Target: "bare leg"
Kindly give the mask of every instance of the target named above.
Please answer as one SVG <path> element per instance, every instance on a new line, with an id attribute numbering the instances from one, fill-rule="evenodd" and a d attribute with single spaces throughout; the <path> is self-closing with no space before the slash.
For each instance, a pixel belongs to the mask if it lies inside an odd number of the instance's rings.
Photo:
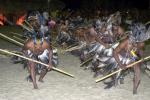
<path id="1" fill-rule="evenodd" d="M 134 67 L 135 77 L 134 75 L 133 86 L 133 94 L 137 94 L 137 89 L 140 83 L 140 66 L 138 65 Z"/>
<path id="2" fill-rule="evenodd" d="M 41 72 L 40 76 L 38 81 L 40 82 L 44 82 L 43 79 L 44 77 L 47 73 L 47 69 L 44 68 Z"/>
<path id="3" fill-rule="evenodd" d="M 30 68 L 30 72 L 33 83 L 34 89 L 38 89 L 37 83 L 36 82 L 36 78 L 35 67 L 35 63 L 31 62 L 29 62 Z"/>
<path id="4" fill-rule="evenodd" d="M 135 77 L 134 75 L 134 79 L 133 82 L 134 80 L 133 84 L 134 88 L 133 86 L 133 94 L 137 94 L 137 89 L 140 83 L 140 73 L 141 75 L 140 71 L 140 67 L 141 63 L 140 63 L 134 67 Z M 143 49 L 145 44 L 143 43 L 145 42 L 140 42 L 139 44 L 138 42 L 138 47 L 140 50 L 138 52 L 139 56 L 142 57 L 144 53 Z"/>

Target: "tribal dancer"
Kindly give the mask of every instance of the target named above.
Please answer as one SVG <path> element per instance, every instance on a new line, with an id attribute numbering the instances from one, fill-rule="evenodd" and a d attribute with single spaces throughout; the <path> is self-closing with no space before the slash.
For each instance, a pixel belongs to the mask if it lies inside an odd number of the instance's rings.
<path id="1" fill-rule="evenodd" d="M 30 32 L 30 33 L 32 37 L 27 40 L 24 45 L 23 50 L 24 55 L 33 59 L 40 61 L 49 65 L 46 69 L 46 67 L 39 64 L 33 63 L 35 62 L 29 61 L 27 62 L 28 66 L 28 67 L 30 74 L 28 77 L 29 80 L 33 82 L 34 89 L 37 89 L 38 87 L 36 81 L 36 74 L 40 74 L 39 81 L 42 82 L 43 82 L 43 79 L 46 74 L 52 67 L 53 66 L 57 65 L 58 63 L 57 58 L 54 54 L 54 52 L 57 53 L 55 52 L 57 51 L 53 51 L 48 37 L 47 39 L 45 36 L 46 31 L 43 29 L 45 29 L 43 25 L 40 21 L 41 21 L 39 15 L 40 17 L 39 13 L 35 13 L 35 15 L 29 16 L 28 19 L 29 22 L 32 27 L 31 31 Z"/>
<path id="2" fill-rule="evenodd" d="M 141 58 L 142 58 L 143 55 L 144 41 L 148 40 L 150 37 L 150 28 L 146 28 L 142 23 L 135 23 L 131 26 L 130 31 L 130 33 L 128 37 L 119 43 L 118 46 L 115 47 L 114 50 L 111 51 L 105 54 L 104 53 L 106 52 L 99 54 L 97 54 L 94 59 L 97 60 L 103 64 L 105 65 L 101 68 L 103 69 L 105 70 L 103 71 L 108 73 L 113 71 L 119 68 L 126 69 L 125 66 L 136 61 Z M 140 81 L 140 64 L 138 64 L 134 66 L 134 70 L 135 74 L 133 83 L 134 83 L 133 89 L 133 93 L 135 94 L 137 93 L 137 89 L 139 85 Z M 118 75 L 113 76 L 113 79 L 115 80 L 112 81 L 111 86 L 117 84 L 118 81 L 122 79 L 123 79 L 124 73 L 122 72 L 120 72 L 116 74 Z M 108 86 L 109 89 L 110 86 Z"/>
<path id="3" fill-rule="evenodd" d="M 131 35 L 126 39 L 120 43 L 118 47 L 114 50 L 114 57 L 116 61 L 119 64 L 117 65 L 123 69 L 126 69 L 125 66 L 136 61 L 141 58 L 142 58 L 143 55 L 144 41 L 148 40 L 150 37 L 150 29 L 149 31 L 150 27 L 149 29 L 146 29 L 145 25 L 144 25 L 141 23 L 134 23 L 131 27 Z M 133 94 L 136 94 L 137 93 L 137 89 L 140 83 L 140 64 L 138 64 L 134 66 L 134 72 L 133 89 Z"/>

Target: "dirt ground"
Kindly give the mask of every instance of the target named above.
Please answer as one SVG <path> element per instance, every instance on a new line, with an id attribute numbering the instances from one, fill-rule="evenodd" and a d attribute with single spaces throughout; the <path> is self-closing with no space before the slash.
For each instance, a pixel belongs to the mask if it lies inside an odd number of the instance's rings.
<path id="1" fill-rule="evenodd" d="M 93 77 L 93 73 L 89 70 L 82 70 L 84 69 L 78 66 L 80 66 L 79 59 L 76 57 L 72 55 L 67 54 L 61 55 L 63 54 L 59 54 L 60 63 L 58 67 L 58 68 L 63 69 L 68 72 L 76 76 L 74 77 L 76 78 L 72 78 L 59 73 L 54 71 L 49 72 L 46 76 L 44 80 L 44 83 L 41 83 L 37 82 L 39 87 L 39 89 L 37 90 L 33 89 L 32 83 L 26 81 L 25 77 L 28 75 L 27 71 L 23 69 L 22 65 L 20 64 L 12 64 L 10 58 L 2 55 L 0 55 L 0 100 L 150 100 L 150 79 L 146 74 L 142 73 L 141 79 L 141 83 L 138 89 L 138 94 L 133 96 L 132 92 L 133 82 L 132 83 L 133 74 L 129 74 L 125 79 L 125 83 L 116 87 L 106 90 L 105 91 L 103 82 L 95 83 L 95 79 Z M 11 45 L 7 46 L 2 42 L 1 43 L 0 48 L 13 49 L 11 48 L 17 49 L 15 46 Z M 37 78 L 39 77 L 38 75 Z"/>

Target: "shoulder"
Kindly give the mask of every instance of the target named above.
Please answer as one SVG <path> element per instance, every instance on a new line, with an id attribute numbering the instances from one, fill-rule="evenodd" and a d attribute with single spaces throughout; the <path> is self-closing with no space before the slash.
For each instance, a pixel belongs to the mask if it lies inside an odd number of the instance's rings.
<path id="1" fill-rule="evenodd" d="M 30 39 L 26 41 L 23 47 L 24 49 L 28 49 L 33 47 L 34 43 L 32 40 L 33 39 Z"/>
<path id="2" fill-rule="evenodd" d="M 118 48 L 124 48 L 128 47 L 129 41 L 129 39 L 127 38 L 123 40 L 123 42 L 122 40 L 118 46 Z"/>
<path id="3" fill-rule="evenodd" d="M 143 42 L 139 42 L 138 44 L 138 48 L 143 49 L 145 45 L 145 43 Z"/>
<path id="4" fill-rule="evenodd" d="M 122 40 L 121 43 L 125 43 L 125 44 L 129 43 L 129 38 L 126 38 Z"/>

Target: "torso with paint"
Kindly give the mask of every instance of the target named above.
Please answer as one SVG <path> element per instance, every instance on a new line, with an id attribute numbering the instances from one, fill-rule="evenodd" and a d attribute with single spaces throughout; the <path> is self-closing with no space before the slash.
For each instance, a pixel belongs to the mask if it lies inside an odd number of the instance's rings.
<path id="1" fill-rule="evenodd" d="M 33 53 L 37 55 L 39 55 L 43 53 L 45 49 L 50 49 L 50 45 L 48 44 L 46 40 L 44 40 L 42 46 L 39 39 L 37 39 L 37 44 L 34 44 L 33 40 L 31 39 L 29 40 L 28 40 L 26 44 L 23 46 L 25 46 L 25 50 L 29 50 Z"/>

